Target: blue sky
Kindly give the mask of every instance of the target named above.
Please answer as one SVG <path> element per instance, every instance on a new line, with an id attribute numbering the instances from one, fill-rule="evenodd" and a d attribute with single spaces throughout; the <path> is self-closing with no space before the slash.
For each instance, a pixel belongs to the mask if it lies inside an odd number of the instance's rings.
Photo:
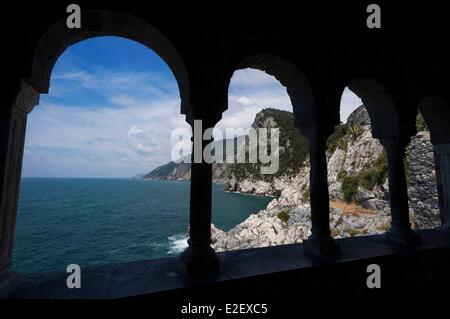
<path id="1" fill-rule="evenodd" d="M 176 81 L 171 71 L 162 59 L 150 49 L 136 42 L 116 37 L 100 37 L 83 41 L 70 47 L 60 56 L 53 69 L 49 94 L 41 96 L 40 104 L 30 113 L 28 120 L 22 176 L 27 177 L 131 177 L 137 174 L 145 173 L 170 160 L 171 148 L 177 142 L 170 139 L 174 128 L 189 128 L 180 112 L 180 99 Z M 222 129 L 226 127 L 247 128 L 252 124 L 255 114 L 263 108 L 272 107 L 291 111 L 292 107 L 285 89 L 272 77 L 260 71 L 247 69 L 235 72 L 229 87 L 229 107 L 217 126 Z M 347 90 L 342 97 L 341 118 L 344 122 L 350 112 L 362 102 Z"/>

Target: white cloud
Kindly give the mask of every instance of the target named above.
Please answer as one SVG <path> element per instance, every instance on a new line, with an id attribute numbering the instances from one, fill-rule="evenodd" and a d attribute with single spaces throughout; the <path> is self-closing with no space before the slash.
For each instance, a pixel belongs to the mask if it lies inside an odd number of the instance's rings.
<path id="1" fill-rule="evenodd" d="M 233 75 L 230 82 L 236 87 L 242 87 L 247 89 L 253 87 L 259 88 L 263 86 L 272 85 L 279 83 L 274 77 L 262 71 L 254 69 L 246 68 L 248 69 L 237 70 Z"/>
<path id="2" fill-rule="evenodd" d="M 180 103 L 177 90 L 169 91 L 170 85 L 149 88 L 151 83 L 130 83 L 141 77 L 139 75 L 131 76 L 118 75 L 118 79 L 110 71 L 107 83 L 103 83 L 104 79 L 101 74 L 98 78 L 103 80 L 89 81 L 98 76 L 82 72 L 56 76 L 57 79 L 76 79 L 76 82 L 88 80 L 82 84 L 83 88 L 95 86 L 95 91 L 102 91 L 105 101 L 103 105 L 90 106 L 75 104 L 52 102 L 52 88 L 49 96 L 42 96 L 42 101 L 28 117 L 26 141 L 26 151 L 23 170 L 23 176 L 85 176 L 108 177 L 118 176 L 127 177 L 140 173 L 144 173 L 169 160 L 172 142 L 170 138 L 173 125 L 182 125 L 184 117 L 180 115 Z M 75 85 L 71 82 L 66 86 L 57 81 L 56 86 L 67 90 Z"/>
<path id="3" fill-rule="evenodd" d="M 27 130 L 23 176 L 45 175 L 50 176 L 75 176 L 124 177 L 146 172 L 170 160 L 172 146 L 179 142 L 171 140 L 172 130 L 180 127 L 190 129 L 183 115 L 180 115 L 180 102 L 175 81 L 168 81 L 161 73 L 115 72 L 100 70 L 97 74 L 81 71 L 54 75 L 52 79 L 53 84 L 48 97 L 44 96 L 41 103 L 29 116 Z M 241 128 L 246 129 L 252 125 L 255 115 L 264 108 L 268 107 L 292 111 L 291 103 L 285 88 L 273 77 L 257 70 L 246 69 L 236 71 L 231 80 L 229 90 L 229 106 L 222 119 L 216 126 L 224 132 L 226 128 Z M 91 106 L 80 103 L 59 103 L 52 100 L 51 96 L 67 96 L 80 89 L 101 92 L 104 101 Z M 362 102 L 346 88 L 342 97 L 341 120 L 346 121 L 347 116 Z M 75 94 L 73 101 L 77 101 Z"/>
<path id="4" fill-rule="evenodd" d="M 223 119 L 215 126 L 225 132 L 225 128 L 241 128 L 245 130 L 251 126 L 257 113 L 266 108 L 273 108 L 285 110 L 292 112 L 291 102 L 286 90 L 276 78 L 267 74 L 263 71 L 251 69 L 243 69 L 235 72 L 230 82 L 228 101 L 229 102 L 227 111 L 223 115 Z"/>
<path id="5" fill-rule="evenodd" d="M 79 70 L 53 75 L 51 79 L 50 95 L 54 97 L 54 91 L 59 97 L 67 96 L 71 96 L 75 93 L 84 92 L 90 92 L 107 97 L 115 104 L 124 103 L 132 103 L 135 96 L 157 99 L 167 99 L 178 93 L 178 88 L 174 78 L 164 73 L 158 72 L 122 71 L 116 72 L 99 68 L 94 71 Z"/>
<path id="6" fill-rule="evenodd" d="M 349 115 L 358 107 L 363 104 L 361 100 L 351 91 L 347 88 L 346 87 L 342 95 L 341 99 L 340 118 L 341 122 L 345 123 L 346 122 Z"/>
<path id="7" fill-rule="evenodd" d="M 121 73 L 100 70 L 98 74 L 92 74 L 86 71 L 59 74 L 53 77 L 53 85 L 48 96 L 44 96 L 41 103 L 29 116 L 27 128 L 25 157 L 23 171 L 23 176 L 84 176 L 107 177 L 127 177 L 146 172 L 170 160 L 172 146 L 179 142 L 171 140 L 172 130 L 180 127 L 191 129 L 180 113 L 180 103 L 176 83 L 169 81 L 159 81 L 163 76 L 159 74 L 133 72 Z M 221 122 L 217 126 L 221 128 L 246 128 L 250 127 L 257 112 L 266 107 L 281 108 L 291 110 L 290 101 L 285 89 L 276 79 L 260 71 L 254 70 L 242 70 L 236 72 L 230 85 L 229 108 L 224 114 Z M 94 106 L 72 103 L 79 100 L 75 94 L 72 100 L 70 95 L 80 89 L 101 92 L 103 100 Z M 56 89 L 66 99 L 64 104 L 52 99 L 52 93 Z"/>
<path id="8" fill-rule="evenodd" d="M 122 106 L 131 105 L 136 105 L 136 101 L 135 98 L 127 95 L 119 94 L 121 95 L 114 95 L 110 98 L 110 102 L 116 105 Z"/>
<path id="9" fill-rule="evenodd" d="M 92 75 L 85 71 L 76 71 L 78 72 L 73 72 L 53 75 L 52 77 L 52 81 L 54 80 L 58 81 L 59 80 L 66 80 L 75 81 L 71 83 L 76 83 L 86 88 L 90 88 L 91 89 L 96 88 L 99 84 L 100 83 L 98 79 Z"/>
<path id="10" fill-rule="evenodd" d="M 128 136 L 130 137 L 138 135 L 143 132 L 141 131 L 143 130 L 138 129 L 136 126 L 132 126 L 128 131 Z"/>
<path id="11" fill-rule="evenodd" d="M 249 98 L 245 96 L 242 96 L 237 99 L 237 100 L 240 104 L 245 105 L 250 105 L 254 103 L 249 99 Z"/>

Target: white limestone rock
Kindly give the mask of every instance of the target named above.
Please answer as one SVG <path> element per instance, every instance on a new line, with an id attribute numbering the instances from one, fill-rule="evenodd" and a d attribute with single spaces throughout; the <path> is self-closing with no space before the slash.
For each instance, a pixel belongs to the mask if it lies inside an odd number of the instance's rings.
<path id="1" fill-rule="evenodd" d="M 306 204 L 301 204 L 292 208 L 283 210 L 278 206 L 274 208 L 263 210 L 256 214 L 252 214 L 243 222 L 227 232 L 224 232 L 212 226 L 212 234 L 213 240 L 212 247 L 218 251 L 232 250 L 298 243 L 300 243 L 311 235 L 311 231 L 310 206 Z M 330 224 L 333 230 L 333 234 L 335 238 L 373 234 L 383 233 L 389 223 L 389 217 L 385 214 L 381 212 L 375 212 L 372 214 L 355 216 L 344 213 L 340 208 L 332 208 L 330 212 Z M 286 222 L 281 220 L 277 215 L 281 211 L 289 213 L 289 218 Z"/>

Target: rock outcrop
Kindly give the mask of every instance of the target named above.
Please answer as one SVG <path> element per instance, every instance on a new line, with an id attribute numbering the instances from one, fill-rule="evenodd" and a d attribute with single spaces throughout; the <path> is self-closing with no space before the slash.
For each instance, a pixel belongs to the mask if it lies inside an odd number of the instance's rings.
<path id="1" fill-rule="evenodd" d="M 357 175 L 364 169 L 368 167 L 379 158 L 383 151 L 383 147 L 378 140 L 372 138 L 370 126 L 361 126 L 361 132 L 359 136 L 349 137 L 347 143 L 342 149 L 338 147 L 328 159 L 328 174 L 329 190 L 331 198 L 336 198 L 343 199 L 343 195 L 341 189 L 341 182 L 339 178 L 340 172 L 346 172 L 346 175 Z M 367 190 L 358 188 L 358 201 L 363 207 L 372 208 L 373 204 L 369 201 L 380 197 L 375 194 L 367 194 Z M 384 192 L 384 188 L 379 190 Z"/>
<path id="2" fill-rule="evenodd" d="M 379 141 L 372 137 L 370 126 L 365 124 L 370 123 L 365 108 L 361 107 L 349 116 L 349 122 L 359 130 L 353 134 L 347 133 L 341 137 L 340 145 L 333 150 L 328 152 L 328 178 L 330 198 L 334 200 L 343 200 L 341 173 L 345 171 L 345 175 L 357 175 L 372 165 L 382 154 L 383 148 Z M 231 174 L 226 181 L 225 190 L 262 195 L 267 194 L 279 196 L 279 202 L 286 204 L 298 203 L 300 199 L 305 201 L 309 191 L 309 160 L 307 156 L 297 173 L 290 173 L 274 177 L 270 180 L 258 179 L 250 175 L 240 179 Z M 388 191 L 387 179 L 384 180 L 369 190 L 358 186 L 356 197 L 358 204 L 366 208 L 389 212 Z"/>
<path id="3" fill-rule="evenodd" d="M 356 204 L 344 205 L 344 209 L 335 206 L 341 206 L 343 198 L 341 172 L 349 176 L 359 176 L 370 171 L 373 165 L 383 157 L 383 149 L 380 143 L 372 137 L 366 114 L 359 109 L 356 118 L 352 116 L 349 119 L 351 124 L 359 127 L 358 135 L 347 136 L 342 144 L 328 154 L 328 174 L 330 197 L 333 202 L 330 212 L 330 224 L 333 238 L 378 234 L 384 232 L 390 227 L 388 181 L 386 177 L 370 190 L 359 185 L 356 194 Z M 246 179 L 239 181 L 233 181 L 235 189 L 242 192 L 260 194 L 279 194 L 279 196 L 271 201 L 266 209 L 251 215 L 243 222 L 226 233 L 212 226 L 213 247 L 219 251 L 269 246 L 302 242 L 310 233 L 310 208 L 308 203 L 309 183 L 309 163 L 306 159 L 297 174 L 279 176 L 273 179 L 271 183 Z M 416 229 L 440 227 L 439 209 L 434 168 L 434 156 L 428 132 L 420 132 L 410 140 L 412 141 L 408 148 L 407 165 L 410 201 L 410 212 Z"/>
<path id="4" fill-rule="evenodd" d="M 366 109 L 364 105 L 361 105 L 351 113 L 347 120 L 347 124 L 350 125 L 369 126 L 371 125 L 370 118 Z"/>
<path id="5" fill-rule="evenodd" d="M 253 127 L 280 128 L 280 171 L 268 176 L 259 174 L 261 164 L 213 164 L 213 179 L 223 183 L 225 191 L 277 196 L 268 205 L 266 209 L 251 215 L 243 222 L 226 233 L 212 226 L 213 247 L 219 250 L 227 250 L 285 244 L 300 242 L 310 235 L 309 181 L 309 163 L 307 142 L 293 125 L 293 116 L 289 112 L 266 109 L 256 116 Z M 387 171 L 387 158 L 382 146 L 371 134 L 370 120 L 365 109 L 362 105 L 349 116 L 348 123 L 340 126 L 329 140 L 327 148 L 329 194 L 332 205 L 330 216 L 332 234 L 334 238 L 382 233 L 389 227 L 390 212 Z M 407 163 L 411 214 L 413 218 L 415 228 L 431 228 L 439 226 L 439 211 L 434 168 L 434 156 L 428 132 L 419 132 L 412 140 L 408 148 Z M 188 166 L 168 166 L 167 179 L 187 178 L 191 172 Z M 344 184 L 351 179 L 353 189 L 344 188 Z M 353 203 L 347 204 L 350 191 Z M 248 145 L 243 149 L 247 154 L 249 150 Z"/>
<path id="6" fill-rule="evenodd" d="M 297 243 L 301 243 L 304 240 L 311 234 L 310 227 L 311 223 L 310 218 L 310 208 L 308 204 L 302 204 L 287 210 L 282 210 L 282 207 L 271 203 L 267 209 L 251 215 L 243 222 L 226 233 L 212 225 L 212 247 L 219 251 L 243 249 Z M 389 218 L 387 214 L 380 212 L 370 212 L 354 214 L 348 213 L 339 208 L 332 208 L 330 212 L 330 224 L 333 231 L 332 235 L 336 238 L 365 235 L 384 233 L 389 225 Z"/>
<path id="7" fill-rule="evenodd" d="M 279 169 L 273 174 L 261 174 L 261 167 L 266 165 L 259 162 L 255 163 L 230 163 L 230 161 L 225 161 L 225 163 L 213 163 L 213 180 L 219 183 L 223 183 L 225 191 L 233 191 L 247 193 L 274 195 L 278 195 L 280 191 L 279 187 L 274 186 L 274 184 L 279 184 L 277 180 L 284 180 L 286 176 L 291 176 L 297 173 L 300 169 L 308 154 L 308 145 L 306 140 L 295 127 L 292 113 L 284 111 L 268 108 L 263 110 L 256 114 L 252 127 L 254 129 L 264 128 L 269 130 L 272 128 L 279 128 Z M 190 165 L 187 157 L 182 159 L 178 163 L 170 162 L 158 167 L 146 175 L 143 179 L 172 180 L 176 179 L 185 180 L 190 178 Z M 216 141 L 213 148 L 222 147 L 222 153 L 225 158 L 238 157 L 237 153 L 239 148 L 237 145 L 244 145 L 243 150 L 245 158 L 249 158 L 248 154 L 250 150 L 249 147 L 255 147 L 256 145 L 249 146 L 248 137 L 239 137 L 234 139 L 233 143 L 236 145 L 233 154 L 227 154 L 226 146 L 226 140 Z"/>

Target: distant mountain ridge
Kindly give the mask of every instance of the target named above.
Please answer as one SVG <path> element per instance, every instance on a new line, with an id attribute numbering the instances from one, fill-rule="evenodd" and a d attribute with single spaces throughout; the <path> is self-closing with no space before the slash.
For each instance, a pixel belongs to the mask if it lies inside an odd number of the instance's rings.
<path id="1" fill-rule="evenodd" d="M 270 129 L 272 128 L 279 128 L 279 168 L 275 174 L 261 174 L 261 166 L 266 165 L 259 162 L 255 163 L 213 163 L 213 181 L 225 184 L 225 189 L 231 191 L 239 191 L 239 183 L 244 180 L 263 181 L 270 184 L 274 179 L 284 175 L 288 176 L 297 174 L 304 164 L 309 155 L 309 146 L 306 138 L 302 136 L 294 125 L 294 120 L 293 113 L 286 111 L 270 108 L 266 108 L 256 114 L 252 127 L 253 129 L 264 128 Z M 144 179 L 153 180 L 190 180 L 190 165 L 188 160 L 190 156 L 189 154 L 176 162 L 169 162 L 156 168 L 144 176 Z M 349 116 L 348 121 L 354 125 L 367 125 L 370 121 L 364 106 L 360 106 Z M 330 152 L 334 151 L 341 138 L 346 134 L 345 129 L 346 125 L 344 124 L 338 126 L 333 134 L 329 139 L 327 147 Z M 235 139 L 235 148 L 234 152 L 236 157 L 238 145 L 245 142 L 245 158 L 248 159 L 249 148 L 248 141 L 248 135 Z M 224 145 L 223 150 L 225 157 L 229 156 Z M 222 140 L 214 143 L 224 143 L 228 140 Z M 279 192 L 274 191 L 271 195 L 275 195 Z"/>
<path id="2" fill-rule="evenodd" d="M 182 162 L 180 163 L 176 163 L 172 161 L 168 163 L 158 167 L 149 173 L 144 176 L 144 179 L 157 180 L 190 180 L 190 170 L 191 164 Z"/>
<path id="3" fill-rule="evenodd" d="M 267 180 L 271 180 L 276 176 L 298 172 L 308 154 L 308 145 L 306 139 L 302 136 L 294 125 L 293 115 L 291 112 L 268 108 L 256 114 L 255 119 L 252 125 L 253 129 L 264 128 L 279 128 L 280 135 L 279 140 L 280 151 L 279 154 L 279 170 L 274 174 L 269 174 L 265 175 L 261 174 L 261 166 L 265 165 L 259 162 L 255 163 L 213 163 L 213 180 L 216 182 L 226 183 L 231 179 L 236 179 L 238 180 L 250 177 Z M 185 157 L 176 163 L 172 161 L 156 168 L 144 176 L 144 179 L 155 180 L 190 180 L 190 164 L 185 160 L 189 157 Z M 248 159 L 249 148 L 248 141 L 248 136 L 242 136 L 234 139 L 234 155 L 236 160 L 238 150 L 238 146 L 245 142 L 245 158 Z M 226 154 L 226 146 L 227 140 L 222 140 L 214 143 L 222 143 L 224 156 L 229 158 L 232 154 Z"/>
<path id="4" fill-rule="evenodd" d="M 151 180 L 190 180 L 191 169 L 191 153 L 181 158 L 176 161 L 171 161 L 167 163 L 156 168 L 150 172 L 144 175 L 144 179 Z M 223 182 L 226 176 L 225 175 L 226 164 L 218 163 L 213 163 L 213 179 L 218 182 Z M 231 139 L 225 139 L 223 140 L 215 141 L 213 145 L 213 149 L 212 154 L 215 155 L 215 151 L 220 144 L 222 144 L 223 159 L 227 158 L 226 145 Z M 234 145 L 234 155 L 237 151 L 237 145 L 243 141 L 244 137 L 238 137 L 232 138 Z"/>

